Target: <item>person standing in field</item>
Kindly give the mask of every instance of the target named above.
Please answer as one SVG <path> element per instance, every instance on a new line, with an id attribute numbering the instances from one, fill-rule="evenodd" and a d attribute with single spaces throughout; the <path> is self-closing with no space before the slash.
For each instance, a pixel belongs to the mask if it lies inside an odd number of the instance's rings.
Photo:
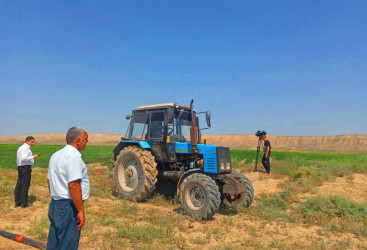
<path id="1" fill-rule="evenodd" d="M 20 206 L 23 208 L 29 207 L 28 200 L 28 193 L 30 185 L 31 179 L 32 165 L 34 165 L 34 160 L 40 156 L 37 154 L 32 155 L 31 147 L 35 144 L 35 140 L 33 136 L 28 136 L 23 144 L 18 148 L 17 152 L 17 156 L 16 160 L 18 172 L 18 177 L 14 192 L 15 198 L 15 208 Z"/>
<path id="2" fill-rule="evenodd" d="M 50 222 L 50 226 L 47 245 L 47 249 L 67 249 L 69 250 L 78 249 L 81 230 L 85 223 L 85 212 L 83 202 L 87 200 L 89 196 L 90 185 L 86 165 L 82 159 L 80 152 L 85 148 L 88 141 L 88 135 L 85 129 L 78 127 L 73 127 L 68 130 L 66 137 L 67 145 L 63 148 L 52 155 L 49 163 L 48 174 L 48 185 L 50 194 L 52 199 L 49 206 L 48 214 Z"/>
<path id="3" fill-rule="evenodd" d="M 262 139 L 264 142 L 264 149 L 263 147 L 264 154 L 262 159 L 262 163 L 266 171 L 266 174 L 270 174 L 270 161 L 271 149 L 271 145 L 269 139 L 268 141 L 265 134 L 264 136 L 263 134 Z"/>

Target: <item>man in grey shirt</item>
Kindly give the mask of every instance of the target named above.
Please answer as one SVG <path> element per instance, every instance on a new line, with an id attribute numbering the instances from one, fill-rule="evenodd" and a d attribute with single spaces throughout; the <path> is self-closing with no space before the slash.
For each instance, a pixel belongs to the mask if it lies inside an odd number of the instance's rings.
<path id="1" fill-rule="evenodd" d="M 70 250 L 79 248 L 80 232 L 85 222 L 85 214 L 83 202 L 88 199 L 90 185 L 86 166 L 81 157 L 80 152 L 85 148 L 88 141 L 88 134 L 83 128 L 77 127 L 73 127 L 68 130 L 66 137 L 67 145 L 62 149 L 53 154 L 49 162 L 48 177 L 48 182 L 50 194 L 52 198 L 49 208 L 48 215 L 51 223 L 48 238 L 47 249 L 66 249 Z"/>

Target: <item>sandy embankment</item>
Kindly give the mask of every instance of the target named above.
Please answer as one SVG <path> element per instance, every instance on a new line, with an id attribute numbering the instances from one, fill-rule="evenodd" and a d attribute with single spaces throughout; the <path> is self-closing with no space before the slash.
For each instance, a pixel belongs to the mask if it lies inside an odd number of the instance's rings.
<path id="1" fill-rule="evenodd" d="M 269 135 L 268 138 L 271 142 L 273 150 L 313 151 L 318 152 L 367 152 L 367 135 L 348 135 L 326 136 L 281 136 Z M 203 135 L 202 140 L 207 139 L 207 143 L 215 145 L 228 146 L 232 149 L 256 149 L 257 143 L 257 137 L 253 135 L 240 135 Z M 93 133 L 89 135 L 89 145 L 116 145 L 123 135 L 109 134 Z M 34 134 L 37 144 L 56 144 L 61 145 L 65 143 L 65 134 L 51 133 L 46 134 Z M 0 136 L 0 144 L 21 144 L 27 135 L 22 135 L 20 136 Z"/>

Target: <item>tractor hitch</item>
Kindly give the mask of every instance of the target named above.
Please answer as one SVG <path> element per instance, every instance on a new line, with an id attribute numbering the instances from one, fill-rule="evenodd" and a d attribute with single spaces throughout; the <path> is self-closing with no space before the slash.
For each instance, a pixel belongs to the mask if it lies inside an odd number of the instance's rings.
<path id="1" fill-rule="evenodd" d="M 227 174 L 225 175 L 221 175 L 220 178 L 224 183 L 223 188 L 223 193 L 234 195 L 235 194 L 243 193 L 247 192 L 246 183 L 245 181 L 237 176 L 231 174 Z"/>

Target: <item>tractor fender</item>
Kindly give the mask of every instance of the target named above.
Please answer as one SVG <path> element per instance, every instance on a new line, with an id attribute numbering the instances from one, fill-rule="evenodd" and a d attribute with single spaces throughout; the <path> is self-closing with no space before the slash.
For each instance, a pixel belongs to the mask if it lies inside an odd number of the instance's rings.
<path id="1" fill-rule="evenodd" d="M 125 147 L 130 146 L 134 146 L 138 147 L 142 149 L 146 149 L 150 150 L 151 149 L 151 145 L 146 141 L 137 141 L 125 140 L 121 140 L 118 145 L 114 148 L 113 153 L 113 161 L 116 161 L 117 156 L 118 156 L 120 151 L 124 149 Z"/>
<path id="2" fill-rule="evenodd" d="M 184 179 L 185 179 L 189 176 L 195 173 L 200 173 L 204 172 L 200 169 L 193 169 L 191 170 L 190 170 L 184 173 L 179 180 L 177 186 L 177 196 L 180 196 L 180 186 Z"/>

